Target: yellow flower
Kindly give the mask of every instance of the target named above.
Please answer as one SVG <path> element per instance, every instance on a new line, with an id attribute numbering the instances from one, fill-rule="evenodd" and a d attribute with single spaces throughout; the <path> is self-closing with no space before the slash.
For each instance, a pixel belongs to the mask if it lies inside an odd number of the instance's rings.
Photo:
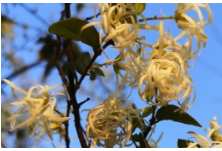
<path id="1" fill-rule="evenodd" d="M 208 39 L 207 35 L 204 34 L 203 28 L 209 24 L 210 23 L 212 23 L 212 14 L 208 4 L 197 4 L 189 3 L 183 4 L 185 3 L 181 3 L 179 4 L 175 4 L 175 5 L 177 9 L 175 12 L 175 19 L 179 28 L 183 30 L 177 37 L 176 39 L 178 39 L 186 35 L 186 31 L 187 31 L 192 35 L 190 36 L 194 36 L 197 42 L 198 50 L 202 49 L 201 48 L 201 45 L 202 43 L 204 48 L 206 44 L 206 42 Z M 190 10 L 194 10 L 197 14 L 199 18 L 199 21 L 195 20 L 197 19 L 192 18 L 184 13 Z M 201 7 L 207 10 L 208 15 L 208 19 L 205 21 L 203 20 L 203 16 L 200 9 Z"/>
<path id="2" fill-rule="evenodd" d="M 219 141 L 219 136 L 220 138 L 219 133 L 220 132 L 222 132 L 222 131 L 220 131 L 218 130 L 222 128 L 222 125 L 218 125 L 217 121 L 217 117 L 213 117 L 213 120 L 209 122 L 210 128 L 208 128 L 204 129 L 209 131 L 209 133 L 207 137 L 209 137 L 214 141 Z"/>
<path id="3" fill-rule="evenodd" d="M 125 146 L 128 141 L 130 140 L 132 131 L 132 122 L 134 118 L 138 119 L 140 123 L 142 119 L 139 115 L 139 110 L 133 109 L 132 105 L 128 100 L 122 99 L 116 99 L 114 95 L 110 95 L 108 99 L 104 100 L 104 102 L 96 107 L 92 109 L 86 111 L 89 111 L 87 118 L 88 125 L 87 123 L 86 128 L 86 137 L 88 142 L 89 142 L 89 138 L 93 138 L 93 141 L 91 147 L 94 147 L 97 143 L 97 145 L 101 145 L 103 144 L 99 141 L 104 141 L 104 145 L 108 145 L 108 146 L 105 147 L 112 147 L 117 144 L 122 145 L 119 147 L 121 147 Z M 125 101 L 128 105 L 124 105 L 122 101 Z M 112 142 L 109 144 L 109 140 Z M 124 141 L 123 143 L 121 142 Z"/>
<path id="4" fill-rule="evenodd" d="M 160 58 L 156 59 L 153 59 L 158 56 L 158 54 L 154 54 L 151 58 L 151 60 L 147 66 L 147 71 L 140 79 L 138 86 L 138 92 L 142 99 L 145 99 L 145 95 L 146 91 L 149 91 L 149 98 L 153 104 L 158 105 L 166 105 L 169 101 L 176 100 L 180 100 L 184 98 L 185 98 L 185 100 L 181 105 L 183 109 L 187 109 L 187 107 L 186 106 L 189 100 L 191 92 L 193 88 L 193 85 L 189 76 L 188 70 L 184 67 L 184 62 L 180 55 L 176 52 L 164 51 L 165 54 Z M 154 97 L 159 101 L 161 101 L 159 103 L 153 102 L 150 98 Z M 141 89 L 144 84 L 145 88 L 143 90 Z M 156 92 L 155 88 L 157 88 L 158 92 Z M 193 101 L 193 103 L 195 99 L 194 97 Z"/>
<path id="5" fill-rule="evenodd" d="M 137 14 L 137 12 L 135 9 L 135 5 L 133 4 L 128 3 L 106 4 L 108 3 L 102 4 L 100 3 L 96 6 L 99 8 L 99 12 L 101 16 L 101 21 L 98 21 L 96 15 L 96 7 L 94 10 L 94 16 L 95 22 L 92 22 L 84 26 L 81 30 L 83 30 L 89 27 L 94 25 L 98 25 L 100 30 L 100 41 L 101 47 L 104 40 L 106 42 L 112 39 L 117 44 L 116 46 L 112 46 L 111 48 L 118 49 L 120 53 L 120 58 L 124 59 L 127 52 L 132 53 L 128 51 L 137 43 L 135 42 L 138 37 L 140 29 L 144 29 L 151 30 L 153 29 L 157 31 L 159 26 L 151 26 L 147 25 L 147 22 L 144 15 L 140 14 Z M 140 16 L 145 20 L 145 24 L 140 24 L 138 19 L 136 17 Z M 107 58 L 109 59 L 109 58 L 105 52 L 103 51 Z M 104 36 L 104 38 L 101 37 Z"/>
<path id="6" fill-rule="evenodd" d="M 207 136 L 207 137 L 202 136 L 197 134 L 194 132 L 187 132 L 193 135 L 198 141 L 199 142 L 189 143 L 188 149 L 189 148 L 197 148 L 197 145 L 200 145 L 202 149 L 203 148 L 222 148 L 222 141 L 220 141 L 219 131 L 220 132 L 222 132 L 218 130 L 222 128 L 222 125 L 218 125 L 217 121 L 217 117 L 213 117 L 213 120 L 208 124 L 210 124 L 210 128 L 208 128 L 204 129 L 209 131 L 209 132 Z M 211 138 L 213 140 L 212 142 L 208 140 Z"/>
<path id="7" fill-rule="evenodd" d="M 190 142 L 187 148 L 198 148 L 197 145 L 200 145 L 202 149 L 203 148 L 222 148 L 222 142 L 216 141 L 209 142 L 211 141 L 209 141 L 209 137 L 205 137 L 201 135 L 196 134 L 195 132 L 188 132 L 188 133 L 193 135 L 198 141 L 199 142 Z"/>
<path id="8" fill-rule="evenodd" d="M 162 106 L 168 104 L 168 102 L 175 100 L 180 101 L 184 98 L 183 103 L 179 103 L 181 106 L 181 110 L 183 111 L 191 107 L 195 100 L 195 95 L 191 104 L 191 105 L 187 106 L 190 99 L 190 95 L 193 89 L 195 93 L 195 91 L 185 62 L 182 57 L 183 54 L 179 54 L 180 51 L 175 51 L 176 46 L 171 44 L 175 41 L 170 37 L 170 41 L 166 43 L 167 38 L 164 38 L 163 22 L 161 20 L 160 25 L 160 37 L 157 43 L 153 47 L 155 51 L 152 52 L 150 57 L 146 60 L 138 57 L 138 61 L 133 61 L 135 65 L 139 68 L 140 74 L 138 86 L 138 93 L 143 100 L 147 99 L 145 95 L 148 90 L 149 92 L 149 99 L 151 104 Z M 155 97 L 159 102 L 152 101 L 151 97 Z M 172 51 L 169 50 L 172 49 Z"/>
<path id="9" fill-rule="evenodd" d="M 9 119 L 11 127 L 10 131 L 14 131 L 21 128 L 26 127 L 33 130 L 31 136 L 35 135 L 40 135 L 40 133 L 43 133 L 40 138 L 43 138 L 46 133 L 52 141 L 52 130 L 50 127 L 51 124 L 57 122 L 61 123 L 66 121 L 70 119 L 70 117 L 61 117 L 61 115 L 54 113 L 54 110 L 57 100 L 53 95 L 56 94 L 65 95 L 62 93 L 49 93 L 48 91 L 56 88 L 60 86 L 59 85 L 51 86 L 51 87 L 46 85 L 44 86 L 39 85 L 32 87 L 27 91 L 24 90 L 14 85 L 15 84 L 10 81 L 5 79 L 3 79 L 3 81 L 10 85 L 12 89 L 14 95 L 18 101 L 16 102 L 11 103 L 11 105 L 15 105 L 19 107 L 16 110 Z M 16 125 L 17 122 L 19 117 L 22 117 L 26 119 L 25 121 L 18 125 Z M 25 96 L 20 99 L 15 92 L 15 90 L 16 90 L 20 92 Z"/>

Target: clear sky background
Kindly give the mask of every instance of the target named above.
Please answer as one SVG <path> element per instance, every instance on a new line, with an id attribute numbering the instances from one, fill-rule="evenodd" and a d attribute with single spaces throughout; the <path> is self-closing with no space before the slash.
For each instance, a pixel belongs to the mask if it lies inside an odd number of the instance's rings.
<path id="1" fill-rule="evenodd" d="M 222 9 L 222 4 L 209 4 L 212 12 L 214 21 L 212 26 L 207 26 L 204 30 L 209 39 L 206 48 L 202 49 L 202 52 L 195 66 L 189 69 L 190 75 L 192 78 L 197 94 L 196 101 L 191 109 L 189 109 L 189 114 L 193 116 L 203 127 L 201 128 L 196 127 L 173 122 L 171 121 L 165 121 L 158 123 L 153 139 L 158 138 L 162 131 L 164 133 L 163 137 L 159 144 L 159 147 L 177 147 L 177 138 L 187 139 L 193 136 L 186 133 L 189 131 L 193 131 L 199 134 L 206 136 L 208 132 L 204 132 L 204 127 L 205 128 L 209 127 L 209 123 L 213 118 L 213 116 L 218 116 L 218 124 L 222 124 L 222 69 L 221 65 L 222 47 L 222 23 L 221 19 Z M 26 4 L 31 8 L 38 8 L 38 14 L 50 22 L 49 24 L 59 20 L 61 11 L 63 8 L 63 4 Z M 43 24 L 19 6 L 9 8 L 10 10 L 9 17 L 14 19 L 18 22 L 38 27 L 44 30 L 48 28 L 48 26 Z M 161 9 L 166 16 L 170 16 L 174 14 L 175 8 L 174 4 L 147 4 L 146 10 L 143 14 L 147 17 L 162 16 L 159 10 Z M 16 55 L 20 58 L 22 58 L 26 64 L 31 64 L 36 60 L 36 56 L 41 45 L 34 44 L 37 39 L 36 39 L 26 45 L 23 50 L 16 51 Z M 30 86 L 40 84 L 39 78 L 44 70 L 44 63 L 29 71 L 29 76 L 33 79 L 30 83 Z M 54 70 L 50 75 L 45 84 L 50 85 L 61 83 L 56 70 Z M 80 147 L 79 142 L 71 120 L 70 125 L 70 136 L 76 138 L 71 141 L 71 147 Z M 21 27 L 15 26 L 14 28 L 16 32 L 15 42 L 19 46 L 24 43 L 25 39 L 21 38 L 23 33 L 22 32 Z M 142 32 L 146 37 L 146 42 L 155 43 L 159 36 L 157 32 Z M 146 105 L 139 99 L 136 88 L 129 100 L 137 104 L 139 108 L 143 107 Z M 173 20 L 169 20 L 168 23 L 170 26 L 170 33 L 174 36 L 179 33 Z M 79 14 L 80 19 L 84 19 L 93 14 L 93 8 L 91 3 L 89 9 L 89 10 Z M 1 79 L 7 76 L 13 71 L 9 69 L 3 68 L 1 70 Z M 109 48 L 105 51 L 114 58 L 118 51 Z M 85 51 L 92 53 L 91 48 L 83 44 L 79 43 L 81 48 Z M 40 33 L 33 30 L 28 30 L 30 38 L 35 37 Z M 94 102 L 90 102 L 85 104 L 82 109 L 89 108 L 97 104 Z M 8 85 L 4 87 L 5 92 L 9 95 L 11 94 L 11 90 Z M 15 84 L 20 82 L 22 76 L 12 80 Z M 0 13 L 5 14 L 7 10 L 2 5 Z M 79 101 L 84 100 L 88 96 L 78 96 Z M 83 113 L 82 120 L 83 125 L 85 125 L 85 117 L 86 113 Z M 97 60 L 102 63 L 106 58 L 103 56 Z M 75 5 L 72 5 L 72 14 L 76 14 L 75 9 Z M 203 11 L 204 18 L 208 17 L 206 11 Z M 150 21 L 149 24 L 156 24 L 156 21 Z M 42 142 L 46 146 L 51 147 L 48 143 Z M 164 22 L 165 28 L 167 31 L 167 22 Z M 30 45 L 34 51 L 24 51 L 30 49 Z M 85 80 L 83 84 L 87 84 L 90 80 Z M 54 14 L 50 19 L 49 17 L 50 12 Z M 3 58 L 0 63 L 4 63 Z M 26 83 L 30 81 L 22 80 Z M 55 137 L 55 142 L 59 140 Z M 190 14 L 195 16 L 195 14 L 191 13 Z M 94 88 L 92 91 L 96 91 Z M 114 92 L 114 87 L 112 86 Z"/>

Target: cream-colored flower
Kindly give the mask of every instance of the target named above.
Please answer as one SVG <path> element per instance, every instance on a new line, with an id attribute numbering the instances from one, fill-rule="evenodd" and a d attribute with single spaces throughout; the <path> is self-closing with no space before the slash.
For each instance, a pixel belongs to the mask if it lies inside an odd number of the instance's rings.
<path id="1" fill-rule="evenodd" d="M 186 106 L 189 101 L 190 95 L 192 91 L 193 87 L 193 85 L 189 76 L 188 70 L 184 67 L 184 62 L 180 55 L 176 52 L 164 51 L 164 55 L 160 58 L 156 59 L 157 56 L 158 58 L 158 53 L 154 54 L 151 58 L 151 60 L 147 67 L 147 71 L 140 79 L 138 87 L 138 92 L 142 99 L 145 99 L 145 94 L 148 90 L 149 92 L 149 98 L 153 104 L 158 105 L 165 105 L 169 102 L 173 100 L 178 100 L 178 101 L 184 98 L 185 98 L 185 101 L 181 104 L 182 108 L 186 109 Z M 156 103 L 152 101 L 151 97 L 155 97 L 160 103 Z M 142 91 L 142 86 L 146 86 L 145 87 Z M 195 97 L 192 101 L 194 102 Z M 156 89 L 158 90 L 156 93 Z"/>
<path id="2" fill-rule="evenodd" d="M 184 61 L 185 65 L 187 68 L 192 67 L 195 65 L 196 61 L 196 54 L 200 53 L 199 52 L 199 51 L 195 49 L 194 50 L 192 46 L 193 46 L 191 38 L 192 38 L 190 34 L 186 31 L 187 36 L 186 37 L 187 41 L 183 44 L 181 44 L 175 40 L 179 40 L 177 39 L 172 37 L 172 35 L 167 33 L 166 36 L 166 40 L 164 41 L 166 44 L 165 50 L 166 49 L 173 52 L 177 52 L 181 57 Z M 193 60 L 192 61 L 192 62 L 189 61 Z"/>
<path id="3" fill-rule="evenodd" d="M 132 52 L 128 52 L 136 43 L 135 41 L 138 37 L 140 29 L 153 30 L 151 29 L 158 30 L 159 26 L 149 26 L 146 21 L 145 16 L 141 14 L 137 14 L 137 13 L 134 7 L 134 4 L 127 3 L 107 4 L 109 3 L 101 4 L 99 2 L 98 6 L 101 17 L 101 21 L 98 21 L 96 15 L 96 7 L 94 11 L 94 16 L 95 22 L 92 22 L 84 26 L 81 30 L 83 30 L 89 27 L 94 25 L 98 25 L 100 29 L 100 39 L 101 47 L 104 40 L 106 42 L 112 39 L 117 45 L 116 46 L 112 46 L 112 48 L 117 49 L 119 50 L 121 59 L 125 59 L 124 58 L 125 53 L 130 53 Z M 140 24 L 138 19 L 136 17 L 140 16 L 145 20 L 145 24 Z M 109 59 L 109 58 L 104 51 L 103 51 L 107 58 Z M 102 35 L 104 35 L 104 39 L 103 40 Z"/>
<path id="4" fill-rule="evenodd" d="M 109 145 L 107 146 L 105 147 L 112 147 L 115 145 L 122 145 L 119 147 L 121 147 L 125 146 L 128 141 L 130 140 L 132 131 L 132 122 L 134 118 L 139 120 L 137 121 L 142 122 L 142 118 L 138 115 L 140 110 L 133 109 L 132 105 L 128 100 L 122 99 L 116 99 L 114 95 L 110 95 L 108 99 L 104 100 L 104 102 L 96 107 L 92 109 L 86 110 L 89 111 L 87 118 L 88 125 L 87 123 L 86 128 L 86 136 L 88 143 L 90 138 L 94 139 L 93 140 L 91 147 L 94 147 L 98 142 L 98 146 L 103 144 L 99 141 L 104 141 L 104 145 Z M 108 140 L 112 140 L 111 141 L 110 145 L 108 142 Z M 125 100 L 125 103 L 121 102 Z M 127 103 L 126 105 L 124 104 Z"/>
<path id="5" fill-rule="evenodd" d="M 49 93 L 48 91 L 56 88 L 60 86 L 59 85 L 51 86 L 43 86 L 39 85 L 32 87 L 27 91 L 24 90 L 14 85 L 15 84 L 10 81 L 5 79 L 3 79 L 3 81 L 10 85 L 12 89 L 14 95 L 18 101 L 16 102 L 11 103 L 11 105 L 15 105 L 19 107 L 16 110 L 9 119 L 11 127 L 10 131 L 14 131 L 21 128 L 26 127 L 33 130 L 31 137 L 35 134 L 40 134 L 40 132 L 44 132 L 43 133 L 48 135 L 51 140 L 52 140 L 52 135 L 50 125 L 53 123 L 61 123 L 66 121 L 70 119 L 70 117 L 61 117 L 61 115 L 54 113 L 54 109 L 56 104 L 56 98 L 52 96 L 55 94 L 65 95 L 61 93 Z M 20 117 L 22 117 L 26 119 L 25 121 L 18 125 L 16 125 L 17 122 Z M 16 90 L 20 92 L 25 96 L 20 99 L 15 92 L 15 90 Z M 45 135 L 41 135 L 42 138 Z"/>
<path id="6" fill-rule="evenodd" d="M 208 5 L 209 4 L 203 4 L 183 3 L 179 3 L 181 4 L 176 4 L 174 5 L 178 8 L 177 9 L 175 12 L 175 19 L 179 28 L 183 30 L 176 38 L 177 39 L 179 39 L 185 35 L 186 35 L 186 32 L 188 32 L 192 35 L 190 36 L 194 36 L 197 42 L 198 50 L 200 55 L 200 53 L 201 45 L 202 43 L 204 48 L 206 44 L 206 42 L 208 39 L 207 35 L 204 33 L 203 28 L 209 24 L 210 23 L 212 23 L 212 14 Z M 190 10 L 194 10 L 197 14 L 199 18 L 199 21 L 195 20 L 197 19 L 192 18 L 184 13 Z M 203 19 L 203 16 L 200 9 L 201 7 L 205 9 L 207 9 L 206 10 L 208 14 L 208 18 L 205 22 Z"/>
<path id="7" fill-rule="evenodd" d="M 130 60 L 129 60 L 125 62 L 117 62 L 118 66 L 124 69 L 125 70 L 121 72 L 121 71 L 117 74 L 120 76 L 121 80 L 121 83 L 123 87 L 126 84 L 133 88 L 138 86 L 138 84 L 140 76 L 140 72 L 137 65 L 136 67 L 135 64 L 133 62 L 133 57 L 132 60 Z"/>
<path id="8" fill-rule="evenodd" d="M 190 95 L 193 89 L 195 91 L 186 65 L 181 55 L 183 55 L 178 53 L 180 51 L 174 51 L 173 48 L 176 48 L 171 44 L 174 42 L 172 38 L 170 39 L 171 41 L 167 43 L 166 38 L 164 38 L 163 22 L 161 20 L 160 25 L 160 38 L 157 43 L 153 46 L 154 50 L 151 55 L 146 61 L 138 58 L 138 61 L 134 61 L 135 65 L 137 65 L 140 70 L 141 74 L 140 79 L 138 85 L 138 92 L 143 101 L 146 97 L 146 93 L 149 92 L 149 97 L 150 103 L 162 106 L 168 104 L 168 102 L 175 100 L 180 101 L 184 98 L 183 103 L 179 103 L 182 111 L 191 107 L 195 99 L 195 96 L 190 106 L 187 105 L 190 99 Z M 155 97 L 159 102 L 153 102 L 151 97 Z M 172 48 L 171 52 L 169 48 Z"/>
<path id="9" fill-rule="evenodd" d="M 222 131 L 218 131 L 221 129 L 222 129 L 222 125 L 218 125 L 217 121 L 217 117 L 213 117 L 213 120 L 209 122 L 210 128 L 208 128 L 204 129 L 209 131 L 209 134 L 207 135 L 208 139 L 209 137 L 214 141 L 221 141 L 220 138 L 219 133 L 221 133 L 222 135 Z"/>
<path id="10" fill-rule="evenodd" d="M 188 149 L 189 148 L 197 148 L 197 145 L 200 145 L 201 148 L 222 148 L 222 140 L 220 140 L 219 132 L 220 133 L 222 133 L 222 131 L 220 131 L 218 130 L 222 128 L 222 125 L 218 125 L 217 121 L 217 117 L 213 117 L 213 120 L 208 124 L 210 124 L 210 128 L 204 129 L 206 130 L 210 131 L 209 132 L 207 136 L 207 137 L 202 136 L 197 134 L 194 132 L 187 132 L 193 135 L 198 141 L 198 142 L 189 143 Z M 212 141 L 209 140 L 211 137 Z"/>

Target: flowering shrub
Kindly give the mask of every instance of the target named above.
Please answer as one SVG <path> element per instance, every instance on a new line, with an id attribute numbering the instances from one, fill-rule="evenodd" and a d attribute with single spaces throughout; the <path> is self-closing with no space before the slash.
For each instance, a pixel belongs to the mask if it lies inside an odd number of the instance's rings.
<path id="1" fill-rule="evenodd" d="M 192 82 L 192 78 L 189 74 L 189 68 L 194 66 L 196 61 L 207 42 L 208 38 L 203 29 L 210 23 L 212 23 L 212 14 L 208 4 L 174 4 L 176 7 L 175 13 L 169 17 L 156 17 L 146 18 L 144 12 L 146 5 L 145 3 L 106 3 L 96 5 L 93 17 L 94 21 L 89 22 L 75 18 L 66 19 L 53 24 L 48 31 L 55 34 L 59 37 L 62 37 L 80 41 L 92 47 L 94 51 L 94 55 L 91 59 L 85 52 L 86 66 L 76 66 L 76 68 L 81 69 L 81 76 L 79 80 L 76 74 L 68 74 L 69 82 L 63 74 L 58 63 L 55 64 L 60 74 L 68 93 L 68 113 L 72 108 L 75 120 L 75 127 L 82 147 L 93 147 L 97 146 L 108 147 L 113 147 L 117 146 L 121 147 L 134 145 L 137 147 L 158 147 L 162 134 L 156 142 L 151 138 L 155 124 L 163 120 L 169 120 L 201 127 L 199 123 L 186 112 L 194 104 L 196 96 L 196 92 Z M 59 133 L 66 142 L 66 147 L 69 147 L 69 142 L 67 121 L 70 120 L 69 113 L 65 115 L 61 114 L 56 108 L 57 99 L 54 94 L 65 95 L 60 93 L 49 93 L 48 91 L 56 88 L 60 85 L 50 86 L 35 86 L 26 91 L 16 86 L 8 80 L 4 78 L 4 82 L 11 86 L 17 101 L 10 104 L 19 106 L 8 120 L 11 122 L 11 132 L 24 127 L 32 128 L 33 132 L 31 136 L 36 136 L 40 141 L 46 134 L 52 142 L 52 134 Z M 118 98 L 117 93 L 111 94 L 100 104 L 93 108 L 83 110 L 88 112 L 85 131 L 81 128 L 79 108 L 82 104 L 89 100 L 78 103 L 76 97 L 76 93 L 87 74 L 90 74 L 90 79 L 93 80 L 95 72 L 100 76 L 104 76 L 103 72 L 99 67 L 105 65 L 113 65 L 116 76 L 116 93 L 126 85 L 132 89 L 136 89 L 140 97 L 147 105 L 140 109 L 128 100 L 132 92 L 125 98 Z M 197 147 L 222 147 L 222 135 L 219 136 L 219 130 L 222 126 L 217 125 L 216 116 L 210 124 L 209 134 L 206 138 L 193 132 L 189 132 L 199 141 L 193 142 L 185 139 L 186 147 L 190 148 Z M 175 37 L 164 30 L 164 20 L 173 19 L 182 33 Z M 142 30 L 154 30 L 159 32 L 159 39 L 153 44 L 144 42 L 146 36 L 138 37 Z M 119 54 L 116 58 L 111 58 L 105 51 L 106 47 L 112 44 L 111 49 L 118 50 Z M 94 61 L 103 53 L 107 59 L 103 65 L 95 66 Z M 185 13 L 193 9 L 197 13 L 199 20 L 193 18 Z M 200 8 L 204 8 L 208 14 L 208 19 L 204 21 L 202 13 Z M 16 126 L 19 117 L 24 116 L 27 120 Z M 159 24 L 153 26 L 147 23 L 152 20 L 160 20 Z M 24 95 L 21 99 L 15 94 L 15 89 Z M 177 101 L 179 106 L 168 104 L 172 101 Z M 181 38 L 185 38 L 187 42 L 183 43 L 178 42 Z M 195 48 L 192 39 L 194 37 L 197 45 Z M 137 127 L 141 132 L 134 134 Z M 83 55 L 82 58 L 77 60 L 85 62 Z M 144 118 L 151 116 L 149 122 Z M 72 62 L 68 53 L 68 61 Z M 66 129 L 64 133 L 63 123 Z M 190 96 L 193 91 L 194 97 Z M 98 27 L 98 32 L 94 26 Z M 191 65 L 190 61 L 195 61 Z M 209 138 L 213 139 L 210 143 Z M 147 139 L 148 133 L 151 133 Z M 74 62 L 77 64 L 82 62 Z"/>

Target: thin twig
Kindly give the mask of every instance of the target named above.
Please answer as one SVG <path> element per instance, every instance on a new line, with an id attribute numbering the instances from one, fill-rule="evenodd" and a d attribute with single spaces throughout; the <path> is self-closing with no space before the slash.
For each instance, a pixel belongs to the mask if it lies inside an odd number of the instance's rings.
<path id="1" fill-rule="evenodd" d="M 108 67 L 106 66 L 110 65 L 114 63 L 110 62 L 108 63 L 99 64 L 95 64 L 88 70 L 88 74 L 92 69 L 96 69 L 100 67 L 104 66 Z"/>
<path id="2" fill-rule="evenodd" d="M 60 115 L 61 117 L 65 117 L 64 116 L 55 106 L 54 111 Z"/>
<path id="3" fill-rule="evenodd" d="M 61 79 L 66 87 L 69 87 L 69 84 L 62 69 L 59 64 L 58 58 L 59 56 L 60 51 L 61 53 L 61 39 L 58 35 L 57 37 L 57 48 L 54 58 L 54 63 L 58 71 L 61 78 Z M 66 147 L 69 148 L 70 142 L 68 128 L 69 124 L 68 126 L 68 121 L 66 122 L 64 122 L 65 128 L 65 137 Z M 66 117 L 69 117 L 70 108 L 69 101 L 68 99 L 67 102 L 67 110 Z"/>
<path id="4" fill-rule="evenodd" d="M 58 71 L 62 81 L 66 88 L 66 90 L 69 86 L 68 80 L 67 80 L 63 71 L 59 63 L 59 55 L 61 51 L 61 46 L 62 44 L 61 39 L 58 35 L 57 37 L 57 47 L 56 52 L 54 56 L 54 63 Z M 65 136 L 66 148 L 69 148 L 70 144 L 69 133 L 69 124 L 67 120 L 65 123 L 64 121 L 65 131 Z M 71 104 L 70 105 L 70 100 L 67 100 L 67 106 L 66 117 L 69 117 Z M 61 14 L 60 20 L 63 20 L 64 16 L 64 11 L 62 11 Z"/>
<path id="5" fill-rule="evenodd" d="M 93 16 L 89 17 L 88 16 L 85 20 L 87 21 L 93 19 L 95 17 Z M 96 16 L 97 17 L 101 14 L 99 13 L 97 13 Z"/>
<path id="6" fill-rule="evenodd" d="M 144 136 L 144 138 L 146 138 L 151 130 L 153 125 L 157 123 L 158 122 L 155 117 L 155 113 L 156 107 L 154 106 L 152 106 L 154 110 L 152 114 L 152 116 L 150 120 L 150 123 L 147 129 L 143 132 Z"/>
<path id="7" fill-rule="evenodd" d="M 79 103 L 79 106 L 83 105 L 85 103 L 91 99 L 89 98 L 87 98 L 87 99 Z"/>
<path id="8" fill-rule="evenodd" d="M 68 87 L 69 84 L 68 83 L 67 78 L 66 80 L 65 75 L 62 69 L 59 64 L 58 58 L 59 56 L 60 51 L 61 53 L 61 39 L 58 35 L 57 38 L 57 48 L 54 58 L 54 63 L 59 73 L 59 75 L 60 75 L 62 80 L 66 87 Z"/>
<path id="9" fill-rule="evenodd" d="M 25 29 L 31 29 L 35 30 L 39 32 L 43 31 L 42 28 L 34 27 L 36 26 L 31 26 L 29 25 L 16 22 L 16 25 L 21 27 Z"/>
<path id="10" fill-rule="evenodd" d="M 40 61 L 37 61 L 27 66 L 25 66 L 18 70 L 14 72 L 5 78 L 3 79 L 8 79 L 9 80 L 22 73 L 27 70 L 40 64 Z M 4 84 L 6 83 L 3 81 L 1 81 L 2 86 Z"/>
<path id="11" fill-rule="evenodd" d="M 161 17 L 153 16 L 155 17 L 146 18 L 146 20 L 162 20 L 171 19 L 175 19 L 174 16 L 165 17 Z M 140 19 L 139 22 L 141 22 L 146 21 L 144 19 Z"/>
<path id="12" fill-rule="evenodd" d="M 97 50 L 99 51 L 95 51 L 95 53 L 93 57 L 85 70 L 82 75 L 78 83 L 78 85 L 79 87 L 87 74 L 89 70 L 97 58 L 97 57 L 101 55 L 102 50 Z M 104 49 L 110 45 L 114 45 L 114 43 L 112 39 L 110 40 L 103 46 L 103 50 Z"/>
<path id="13" fill-rule="evenodd" d="M 47 26 L 51 25 L 47 22 L 49 21 L 47 21 L 39 15 L 34 11 L 28 7 L 28 6 L 23 3 L 18 3 L 20 6 L 33 15 L 33 16 L 44 24 L 46 24 Z"/>

